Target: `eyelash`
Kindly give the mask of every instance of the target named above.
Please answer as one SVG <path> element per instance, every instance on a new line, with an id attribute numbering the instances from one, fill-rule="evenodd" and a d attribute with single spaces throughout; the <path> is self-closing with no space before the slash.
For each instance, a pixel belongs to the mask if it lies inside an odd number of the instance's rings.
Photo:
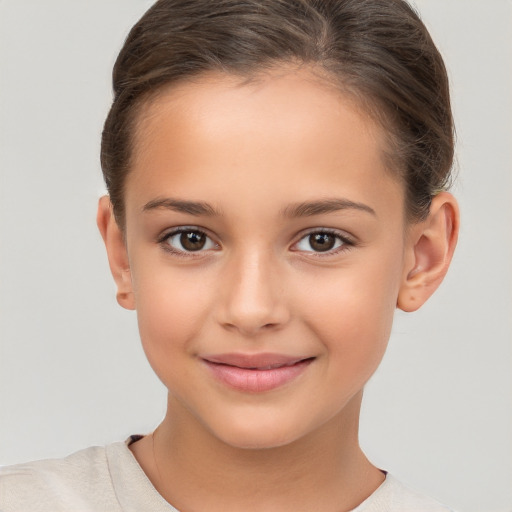
<path id="1" fill-rule="evenodd" d="M 340 253 L 345 252 L 356 246 L 356 242 L 353 238 L 348 236 L 346 233 L 331 229 L 325 228 L 315 228 L 303 234 L 298 241 L 292 245 L 297 245 L 298 243 L 314 234 L 332 235 L 336 239 L 342 243 L 339 246 L 326 251 L 303 251 L 314 257 L 327 257 L 340 254 Z"/>
<path id="2" fill-rule="evenodd" d="M 303 234 L 298 241 L 292 245 L 295 246 L 308 237 L 314 234 L 318 234 L 331 235 L 337 239 L 341 244 L 333 249 L 322 251 L 306 251 L 294 250 L 294 252 L 304 252 L 315 257 L 326 257 L 336 255 L 340 253 L 345 252 L 356 246 L 356 242 L 346 234 L 333 229 L 323 228 L 315 228 Z M 203 229 L 192 226 L 184 226 L 164 233 L 157 241 L 162 247 L 166 251 L 178 257 L 189 258 L 193 258 L 202 257 L 205 250 L 191 251 L 176 249 L 168 243 L 169 239 L 174 236 L 185 233 L 197 233 L 204 236 L 218 248 L 219 246 Z"/>
<path id="3" fill-rule="evenodd" d="M 203 235 L 217 247 L 219 247 L 204 230 L 194 226 L 184 226 L 164 233 L 157 241 L 162 247 L 166 251 L 178 257 L 189 258 L 203 257 L 203 250 L 191 251 L 176 249 L 167 242 L 171 237 L 185 233 L 196 233 Z"/>

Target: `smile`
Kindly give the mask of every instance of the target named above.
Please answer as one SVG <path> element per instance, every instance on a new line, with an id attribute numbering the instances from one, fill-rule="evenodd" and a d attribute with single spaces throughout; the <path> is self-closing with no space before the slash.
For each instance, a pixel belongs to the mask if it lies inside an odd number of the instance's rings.
<path id="1" fill-rule="evenodd" d="M 280 387 L 290 382 L 303 373 L 315 358 L 314 357 L 300 358 L 276 354 L 257 354 L 253 355 L 235 354 L 223 354 L 214 356 L 209 356 L 202 358 L 205 364 L 216 379 L 226 385 L 240 391 L 255 393 L 269 391 Z"/>

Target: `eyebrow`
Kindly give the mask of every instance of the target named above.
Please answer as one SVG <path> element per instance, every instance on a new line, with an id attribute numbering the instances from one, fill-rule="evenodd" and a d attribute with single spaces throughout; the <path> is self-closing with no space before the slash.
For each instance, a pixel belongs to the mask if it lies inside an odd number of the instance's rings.
<path id="1" fill-rule="evenodd" d="M 290 217 L 305 217 L 335 212 L 342 210 L 351 210 L 353 209 L 369 213 L 376 217 L 376 211 L 368 205 L 346 199 L 333 198 L 317 201 L 310 201 L 289 205 L 282 212 L 283 216 Z"/>
<path id="2" fill-rule="evenodd" d="M 368 205 L 346 199 L 335 198 L 316 201 L 308 201 L 289 205 L 281 211 L 282 216 L 291 218 L 298 217 L 305 217 L 335 212 L 342 210 L 353 209 L 369 213 L 376 216 L 375 210 Z M 146 203 L 143 208 L 143 211 L 150 211 L 158 209 L 167 209 L 196 216 L 220 216 L 221 212 L 217 210 L 211 205 L 205 202 L 200 202 L 174 199 L 172 198 L 157 198 Z"/>
<path id="3" fill-rule="evenodd" d="M 157 198 L 145 204 L 142 211 L 151 211 L 157 209 L 167 209 L 196 216 L 217 216 L 221 213 L 218 211 L 208 203 L 173 199 L 174 198 Z"/>

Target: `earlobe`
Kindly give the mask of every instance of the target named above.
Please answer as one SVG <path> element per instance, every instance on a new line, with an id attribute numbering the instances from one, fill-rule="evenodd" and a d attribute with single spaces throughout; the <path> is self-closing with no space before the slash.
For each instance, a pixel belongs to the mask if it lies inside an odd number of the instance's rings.
<path id="1" fill-rule="evenodd" d="M 97 215 L 97 224 L 106 247 L 110 269 L 117 287 L 117 300 L 120 305 L 126 309 L 135 310 L 135 305 L 129 261 L 125 241 L 122 232 L 117 223 L 113 214 L 112 205 L 108 196 L 104 196 L 99 199 Z"/>
<path id="2" fill-rule="evenodd" d="M 428 218 L 424 221 L 413 226 L 410 231 L 404 260 L 405 264 L 401 287 L 398 294 L 397 307 L 407 312 L 415 311 L 421 307 L 440 285 L 448 270 L 457 241 L 459 225 L 459 212 L 457 203 L 454 197 L 446 192 L 441 192 L 432 201 Z"/>

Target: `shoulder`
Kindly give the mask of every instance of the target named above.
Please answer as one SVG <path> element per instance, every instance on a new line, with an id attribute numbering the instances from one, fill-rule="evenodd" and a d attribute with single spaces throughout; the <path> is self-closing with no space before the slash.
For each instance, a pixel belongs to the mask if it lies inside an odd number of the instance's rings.
<path id="1" fill-rule="evenodd" d="M 74 510 L 108 510 L 113 512 L 120 509 L 115 496 L 111 480 L 105 447 L 91 447 L 84 450 L 79 451 L 65 458 L 44 460 L 0 468 L 0 508 L 2 512 L 33 511 L 44 512 L 49 511 L 54 512 Z"/>
<path id="2" fill-rule="evenodd" d="M 353 510 L 353 512 L 454 512 L 453 510 L 435 500 L 420 493 L 406 486 L 392 476 L 388 474 L 383 484 L 364 502 L 360 506 Z"/>
<path id="3" fill-rule="evenodd" d="M 454 512 L 453 510 L 437 501 L 418 492 L 406 486 L 393 477 L 392 476 L 388 476 L 393 497 L 393 510 L 400 511 L 404 511 L 439 512 Z"/>

